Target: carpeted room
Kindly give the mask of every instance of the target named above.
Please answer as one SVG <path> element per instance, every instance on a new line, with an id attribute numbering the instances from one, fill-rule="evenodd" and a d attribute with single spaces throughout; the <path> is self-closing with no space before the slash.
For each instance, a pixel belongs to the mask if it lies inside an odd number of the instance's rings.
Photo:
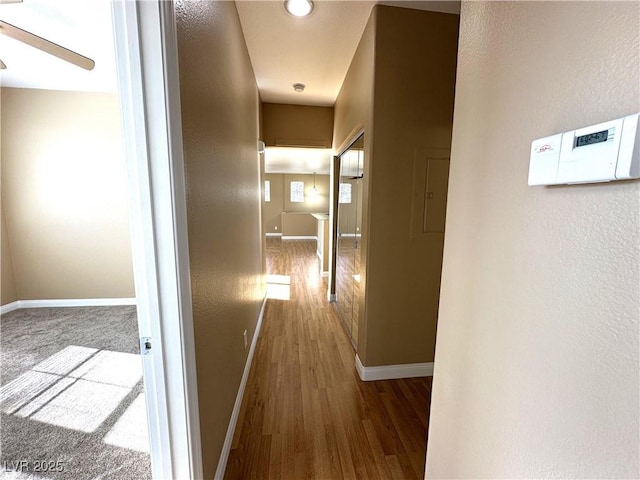
<path id="1" fill-rule="evenodd" d="M 0 355 L 0 410 L 2 414 L 0 457 L 2 476 L 11 473 L 17 478 L 151 478 L 142 369 L 139 352 L 129 225 L 126 167 L 123 153 L 118 100 L 115 93 L 95 93 L 3 87 L 0 93 L 2 122 L 2 201 Z M 34 471 L 35 462 L 51 462 L 39 473 Z"/>

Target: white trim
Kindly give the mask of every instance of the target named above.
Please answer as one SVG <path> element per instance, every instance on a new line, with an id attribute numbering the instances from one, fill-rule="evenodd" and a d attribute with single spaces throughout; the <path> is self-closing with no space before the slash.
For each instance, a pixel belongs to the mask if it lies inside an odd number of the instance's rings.
<path id="1" fill-rule="evenodd" d="M 329 291 L 327 297 L 329 302 L 334 303 L 337 301 L 337 295 L 335 294 L 331 294 Z"/>
<path id="2" fill-rule="evenodd" d="M 247 358 L 243 374 L 232 413 L 219 461 L 214 478 L 216 480 L 222 480 L 225 473 L 233 439 L 240 411 L 242 405 L 243 397 L 251 366 L 257 341 L 259 337 L 265 309 L 267 298 L 266 295 L 263 301 Z"/>
<path id="3" fill-rule="evenodd" d="M 269 237 L 281 237 L 282 235 L 282 233 L 266 233 L 266 236 Z"/>
<path id="4" fill-rule="evenodd" d="M 173 223 L 175 269 L 177 273 L 178 305 L 180 320 L 177 324 L 181 331 L 181 348 L 174 350 L 172 359 L 175 369 L 173 381 L 183 381 L 182 390 L 175 393 L 184 404 L 184 411 L 180 411 L 173 421 L 173 425 L 177 423 L 180 428 L 186 427 L 186 439 L 178 451 L 178 455 L 188 454 L 188 467 L 191 478 L 198 479 L 203 477 L 203 468 L 197 378 L 195 335 L 193 317 L 187 215 L 187 200 L 182 127 L 178 56 L 177 27 L 174 2 L 159 0 L 165 81 L 164 88 L 167 115 L 166 126 L 169 144 L 169 157 L 171 172 L 172 205 L 174 210 Z M 170 339 L 164 349 L 173 349 L 172 337 L 165 337 Z M 171 392 L 167 395 L 170 402 L 175 401 Z"/>
<path id="5" fill-rule="evenodd" d="M 110 306 L 127 305 L 136 305 L 136 298 L 96 298 L 94 299 L 54 299 L 32 300 L 19 300 L 1 307 L 0 313 L 4 314 L 17 309 L 26 308 L 70 307 Z"/>
<path id="6" fill-rule="evenodd" d="M 341 238 L 361 238 L 362 235 L 358 233 L 340 233 L 339 236 Z"/>
<path id="7" fill-rule="evenodd" d="M 356 353 L 356 368 L 361 380 L 369 381 L 408 378 L 433 376 L 433 362 L 425 363 L 403 364 L 368 367 L 364 367 Z"/>
<path id="8" fill-rule="evenodd" d="M 203 478 L 197 389 L 186 219 L 186 204 L 177 56 L 177 44 L 173 3 L 160 0 L 142 2 L 111 2 L 116 44 L 116 54 L 129 184 L 132 247 L 140 337 L 152 337 L 152 354 L 143 356 L 143 373 L 145 385 L 152 471 L 153 478 Z"/>
<path id="9" fill-rule="evenodd" d="M 0 306 L 0 315 L 3 315 L 20 308 L 20 301 L 16 301 Z"/>
<path id="10" fill-rule="evenodd" d="M 282 236 L 282 240 L 317 240 L 317 236 Z"/>
<path id="11" fill-rule="evenodd" d="M 327 277 L 329 276 L 329 272 L 327 271 L 321 271 L 320 274 L 321 277 Z"/>

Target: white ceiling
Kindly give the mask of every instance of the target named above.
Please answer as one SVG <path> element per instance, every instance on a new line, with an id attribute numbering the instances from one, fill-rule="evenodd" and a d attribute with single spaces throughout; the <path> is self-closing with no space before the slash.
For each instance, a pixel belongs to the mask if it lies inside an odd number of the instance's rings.
<path id="1" fill-rule="evenodd" d="M 12 87 L 81 91 L 116 92 L 116 69 L 110 4 L 109 0 L 25 0 L 21 3 L 0 4 L 0 19 L 90 58 L 95 61 L 95 68 L 90 72 L 0 34 L 0 57 L 8 68 L 0 71 L 0 85 Z"/>
<path id="2" fill-rule="evenodd" d="M 286 13 L 283 0 L 262 1 L 238 0 L 236 4 L 261 97 L 264 102 L 330 106 L 334 104 L 372 9 L 376 3 L 418 9 L 460 14 L 460 1 L 386 1 L 368 0 L 362 1 L 314 0 L 315 8 L 309 17 L 297 18 Z M 303 83 L 307 86 L 303 93 L 296 93 L 291 85 L 297 82 Z"/>

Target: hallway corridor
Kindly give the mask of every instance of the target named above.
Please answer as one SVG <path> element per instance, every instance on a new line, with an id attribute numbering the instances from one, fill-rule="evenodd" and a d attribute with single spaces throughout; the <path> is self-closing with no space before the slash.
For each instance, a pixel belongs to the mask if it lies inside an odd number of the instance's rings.
<path id="1" fill-rule="evenodd" d="M 271 298 L 267 301 L 262 328 L 252 365 L 225 475 L 226 479 L 332 479 L 351 478 L 374 479 L 423 479 L 424 470 L 431 378 L 361 382 L 354 367 L 355 353 L 332 306 L 326 300 L 327 280 L 319 276 L 315 241 L 267 238 L 267 272 L 277 276 L 279 298 L 290 298 L 285 300 Z"/>

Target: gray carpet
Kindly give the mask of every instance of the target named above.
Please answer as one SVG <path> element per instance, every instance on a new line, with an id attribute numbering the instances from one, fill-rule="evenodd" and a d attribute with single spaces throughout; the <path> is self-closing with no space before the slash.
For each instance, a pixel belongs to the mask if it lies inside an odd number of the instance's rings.
<path id="1" fill-rule="evenodd" d="M 1 412 L 0 439 L 0 478 L 21 480 L 34 479 L 151 479 L 141 367 L 135 306 L 118 306 L 114 307 L 91 307 L 22 309 L 3 315 L 0 321 L 0 408 Z"/>

